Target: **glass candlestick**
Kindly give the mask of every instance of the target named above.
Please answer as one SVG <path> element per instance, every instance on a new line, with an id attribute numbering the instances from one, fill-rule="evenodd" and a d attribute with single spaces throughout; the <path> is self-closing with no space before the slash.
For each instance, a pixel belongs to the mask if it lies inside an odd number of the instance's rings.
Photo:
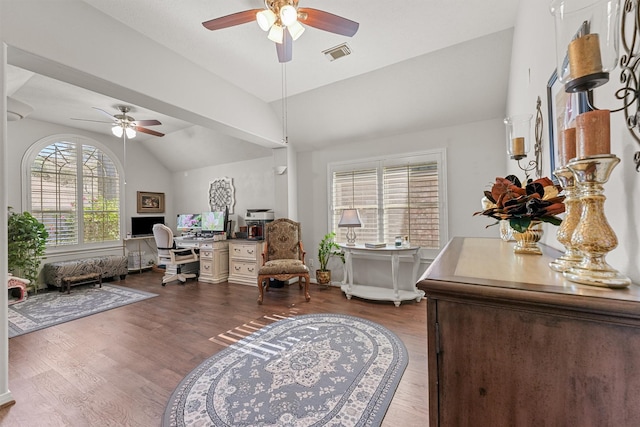
<path id="1" fill-rule="evenodd" d="M 618 243 L 616 235 L 606 219 L 604 212 L 604 204 L 605 200 L 603 184 L 607 182 L 612 171 L 621 160 L 614 155 L 598 155 L 571 160 L 567 166 L 573 173 L 580 192 L 580 201 L 582 205 L 581 218 L 574 231 L 570 243 L 581 251 L 583 258 L 579 265 L 570 268 L 563 273 L 566 278 L 571 281 L 588 285 L 613 288 L 622 288 L 630 285 L 631 280 L 607 264 L 605 257 L 607 253 L 616 248 Z"/>
<path id="2" fill-rule="evenodd" d="M 578 249 L 572 243 L 572 236 L 575 229 L 580 220 L 582 210 L 582 206 L 579 198 L 580 194 L 576 185 L 573 172 L 568 167 L 563 167 L 554 171 L 554 174 L 558 179 L 565 195 L 564 201 L 566 214 L 557 232 L 556 238 L 566 249 L 565 253 L 560 257 L 550 263 L 549 266 L 552 270 L 559 272 L 563 272 L 580 264 L 583 259 L 582 255 Z"/>

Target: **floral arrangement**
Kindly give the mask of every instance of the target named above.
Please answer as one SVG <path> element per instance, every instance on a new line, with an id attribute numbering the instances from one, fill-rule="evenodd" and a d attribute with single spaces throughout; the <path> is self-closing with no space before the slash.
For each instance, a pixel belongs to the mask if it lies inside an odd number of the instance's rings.
<path id="1" fill-rule="evenodd" d="M 555 184 L 547 177 L 531 180 L 523 187 L 519 179 L 512 174 L 504 178 L 498 177 L 492 187 L 490 191 L 485 191 L 484 210 L 473 214 L 489 216 L 499 221 L 488 226 L 496 225 L 502 220 L 508 220 L 512 228 L 518 232 L 523 232 L 528 228 L 532 221 L 538 221 L 550 223 L 559 226 L 562 220 L 555 215 L 565 212 L 564 196 L 560 195 L 561 187 Z"/>

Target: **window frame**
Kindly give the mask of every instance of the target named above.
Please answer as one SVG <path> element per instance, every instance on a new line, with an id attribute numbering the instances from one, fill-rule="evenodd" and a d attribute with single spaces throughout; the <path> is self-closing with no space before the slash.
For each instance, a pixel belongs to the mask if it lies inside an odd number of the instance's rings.
<path id="1" fill-rule="evenodd" d="M 53 255 L 82 253 L 88 251 L 92 251 L 107 250 L 122 247 L 122 239 L 126 230 L 125 217 L 125 186 L 124 169 L 118 157 L 107 147 L 102 143 L 89 137 L 76 134 L 55 134 L 41 138 L 30 146 L 26 151 L 22 159 L 21 168 L 22 183 L 21 188 L 23 210 L 31 211 L 32 204 L 31 183 L 31 167 L 36 158 L 43 149 L 57 142 L 64 141 L 72 142 L 77 145 L 86 145 L 95 147 L 104 153 L 112 161 L 116 168 L 119 176 L 119 225 L 120 239 L 111 241 L 86 243 L 84 242 L 72 245 L 56 246 L 47 246 L 46 253 Z M 80 209 L 78 215 L 83 211 Z"/>
<path id="2" fill-rule="evenodd" d="M 381 181 L 384 167 L 431 162 L 436 162 L 438 166 L 438 196 L 440 201 L 439 206 L 439 248 L 435 249 L 427 248 L 421 248 L 420 253 L 421 259 L 434 259 L 440 251 L 449 241 L 448 222 L 447 178 L 446 148 L 418 152 L 379 156 L 368 158 L 334 162 L 328 162 L 327 167 L 327 230 L 333 230 L 333 172 L 345 172 L 357 169 L 376 168 L 379 181 Z M 363 244 L 362 240 L 355 243 Z M 385 242 L 389 245 L 394 242 Z"/>

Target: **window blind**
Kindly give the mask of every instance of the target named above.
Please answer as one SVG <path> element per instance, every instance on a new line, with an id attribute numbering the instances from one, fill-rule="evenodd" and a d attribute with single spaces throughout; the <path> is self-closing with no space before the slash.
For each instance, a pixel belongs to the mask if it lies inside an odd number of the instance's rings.
<path id="1" fill-rule="evenodd" d="M 43 223 L 49 232 L 47 247 L 62 247 L 87 243 L 115 241 L 120 239 L 120 182 L 117 169 L 112 160 L 101 150 L 91 145 L 65 141 L 58 141 L 43 148 L 36 156 L 31 166 L 30 180 L 31 192 L 31 213 Z"/>

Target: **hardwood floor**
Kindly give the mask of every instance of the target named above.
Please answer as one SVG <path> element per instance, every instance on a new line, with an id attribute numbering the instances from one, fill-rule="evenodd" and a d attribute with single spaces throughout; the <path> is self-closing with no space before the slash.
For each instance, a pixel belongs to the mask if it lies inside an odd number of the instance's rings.
<path id="1" fill-rule="evenodd" d="M 209 284 L 191 281 L 184 285 L 173 283 L 160 287 L 161 273 L 149 271 L 141 274 L 132 274 L 116 284 L 159 294 L 157 297 L 10 339 L 9 344 L 9 387 L 17 403 L 0 411 L 0 426 L 159 426 L 168 399 L 179 381 L 203 360 L 221 350 L 224 345 L 209 338 L 266 315 L 295 313 L 300 314 L 329 312 L 346 314 L 369 319 L 387 327 L 401 338 L 410 353 L 410 361 L 386 415 L 383 426 L 424 426 L 428 424 L 426 336 L 426 302 L 404 302 L 398 309 L 390 302 L 374 302 L 355 299 L 348 301 L 336 286 L 329 289 L 314 284 L 310 286 L 311 301 L 307 303 L 297 285 L 284 289 L 273 289 L 266 294 L 264 304 L 257 305 L 258 288 L 233 284 Z"/>

